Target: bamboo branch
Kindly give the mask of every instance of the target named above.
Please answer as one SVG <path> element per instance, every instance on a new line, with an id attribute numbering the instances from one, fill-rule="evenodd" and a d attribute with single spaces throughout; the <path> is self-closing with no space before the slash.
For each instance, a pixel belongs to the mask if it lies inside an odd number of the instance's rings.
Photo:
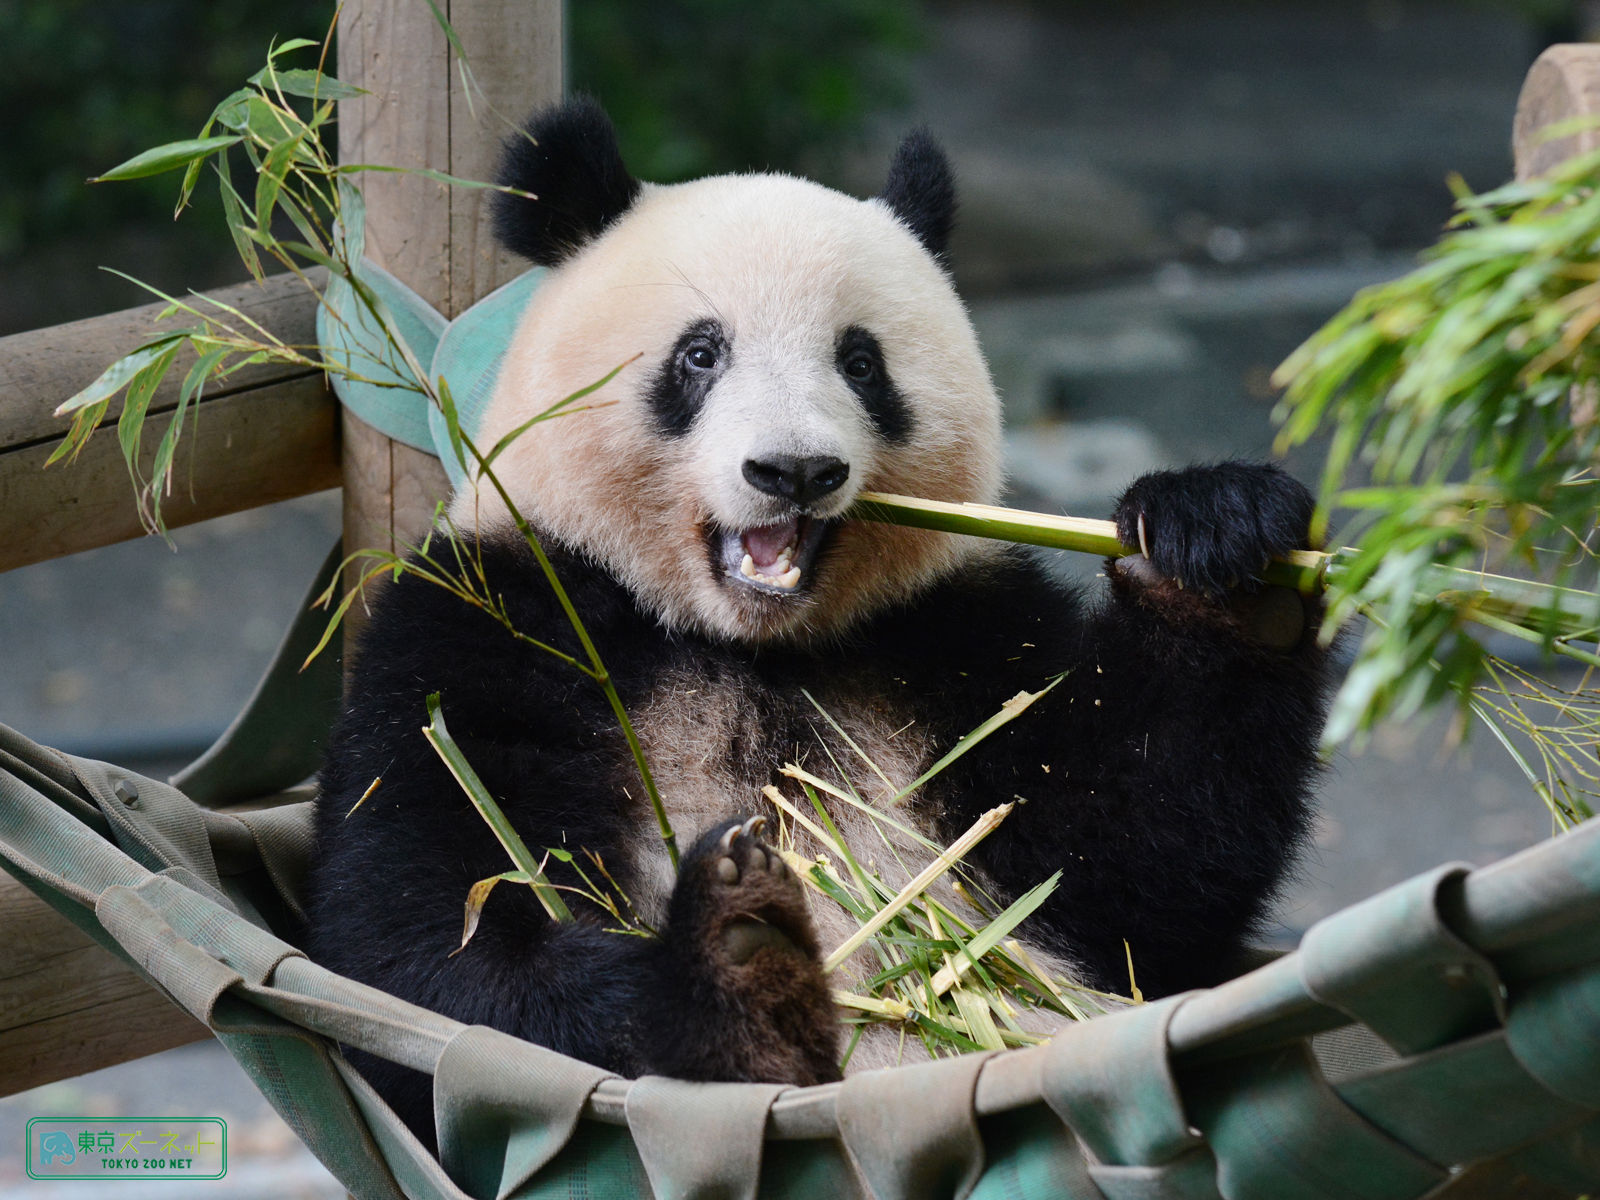
<path id="1" fill-rule="evenodd" d="M 884 493 L 862 492 L 846 515 L 851 518 L 1120 558 L 1141 553 L 1139 547 L 1122 544 L 1112 521 L 1044 514 L 989 505 L 935 501 Z M 1547 628 L 1560 637 L 1592 630 L 1600 621 L 1600 593 L 1438 564 L 1428 569 L 1420 596 L 1456 610 L 1465 619 L 1508 633 L 1507 625 L 1541 636 Z M 1263 582 L 1293 587 L 1307 594 L 1319 593 L 1338 583 L 1348 562 L 1360 552 L 1352 548 L 1329 552 L 1296 550 L 1286 558 L 1272 561 L 1260 576 Z M 1555 651 L 1588 662 L 1588 656 L 1558 642 Z"/>

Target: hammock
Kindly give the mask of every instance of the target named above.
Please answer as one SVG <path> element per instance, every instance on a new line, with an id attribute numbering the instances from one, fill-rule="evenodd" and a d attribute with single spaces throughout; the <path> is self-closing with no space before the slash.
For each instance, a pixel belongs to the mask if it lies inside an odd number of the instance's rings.
<path id="1" fill-rule="evenodd" d="M 176 780 L 190 791 L 42 747 L 0 725 L 0 865 L 214 1031 L 290 1126 L 358 1200 L 555 1198 L 874 1197 L 878 1200 L 1148 1200 L 1574 1196 L 1600 1187 L 1600 823 L 1592 823 L 1485 869 L 1445 865 L 1318 923 L 1294 952 L 1234 981 L 1066 1027 L 1048 1046 L 943 1059 L 812 1088 L 624 1079 L 490 1029 L 465 1026 L 319 968 L 283 937 L 301 915 L 312 828 L 310 801 L 229 814 L 201 806 L 287 788 L 309 773 L 338 701 L 337 671 L 296 672 L 324 617 L 303 610 L 246 710 L 210 752 Z M 428 1153 L 340 1053 L 345 1045 L 433 1074 L 439 1155 Z M 323 587 L 340 559 L 336 546 L 312 591 Z"/>

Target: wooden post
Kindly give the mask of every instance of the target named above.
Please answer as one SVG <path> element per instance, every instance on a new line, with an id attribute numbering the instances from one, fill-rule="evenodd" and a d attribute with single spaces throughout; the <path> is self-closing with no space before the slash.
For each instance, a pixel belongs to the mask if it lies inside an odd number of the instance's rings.
<path id="1" fill-rule="evenodd" d="M 347 0 L 339 23 L 339 77 L 371 92 L 370 96 L 342 102 L 339 117 L 341 162 L 430 168 L 468 179 L 490 179 L 502 138 L 535 107 L 558 100 L 562 90 L 562 0 L 438 0 L 466 52 L 475 87 L 470 98 L 447 39 L 425 0 Z M 526 267 L 494 246 L 487 218 L 487 191 L 450 188 L 417 176 L 371 173 L 358 178 L 367 202 L 367 256 L 410 286 L 447 317 L 454 317 Z M 386 437 L 346 411 L 343 417 L 344 536 L 347 554 L 365 546 L 395 551 L 424 537 L 436 502 L 449 496 L 449 484 L 437 458 Z M 346 617 L 346 640 L 359 628 L 362 605 L 356 604 Z"/>
<path id="2" fill-rule="evenodd" d="M 1519 96 L 1513 127 L 1513 147 L 1516 177 L 1520 181 L 1539 175 L 1569 158 L 1600 147 L 1600 124 L 1561 139 L 1544 141 L 1537 136 L 1546 126 L 1572 118 L 1585 116 L 1600 119 L 1600 44 L 1555 44 L 1544 51 L 1530 69 Z"/>

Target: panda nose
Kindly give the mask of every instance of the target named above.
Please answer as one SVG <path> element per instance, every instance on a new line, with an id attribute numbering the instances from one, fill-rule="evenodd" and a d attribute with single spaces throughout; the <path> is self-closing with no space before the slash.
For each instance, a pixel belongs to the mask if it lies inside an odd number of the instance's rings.
<path id="1" fill-rule="evenodd" d="M 849 475 L 849 465 L 834 457 L 799 457 L 783 455 L 770 455 L 762 459 L 748 459 L 743 463 L 742 472 L 747 482 L 761 492 L 790 500 L 803 508 L 832 493 L 845 483 Z"/>

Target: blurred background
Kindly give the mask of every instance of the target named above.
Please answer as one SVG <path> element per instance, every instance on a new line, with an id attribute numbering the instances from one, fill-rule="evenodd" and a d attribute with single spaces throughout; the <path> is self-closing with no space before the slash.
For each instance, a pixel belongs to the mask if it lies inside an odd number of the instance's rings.
<path id="1" fill-rule="evenodd" d="M 1271 452 L 1272 368 L 1360 288 L 1405 271 L 1451 215 L 1450 174 L 1481 190 L 1509 178 L 1511 117 L 1524 72 L 1548 43 L 1600 38 L 1600 3 L 1565 0 L 1047 0 L 921 4 L 908 0 L 568 0 L 569 86 L 596 94 L 614 115 L 634 173 L 659 182 L 756 167 L 798 171 L 862 196 L 876 192 L 895 141 L 922 123 L 946 144 L 958 173 L 962 216 L 950 259 L 1006 403 L 1014 504 L 1101 517 L 1124 484 L 1150 468 Z M 212 197 L 173 223 L 174 176 L 92 187 L 82 181 L 157 142 L 193 136 L 213 104 L 259 66 L 269 38 L 321 37 L 333 8 L 322 0 L 0 0 L 0 336 L 143 303 L 109 266 L 169 289 L 212 287 L 244 279 Z M 337 491 L 176 531 L 172 540 L 129 543 L 0 575 L 0 720 L 43 742 L 165 775 L 201 752 L 242 705 L 340 526 Z M 1549 834 L 1543 807 L 1489 738 L 1454 746 L 1438 720 L 1381 728 L 1361 753 L 1345 748 L 1328 765 L 1314 855 L 1283 899 L 1271 941 L 1287 947 L 1318 917 L 1446 859 L 1488 862 Z M 341 1195 L 212 1044 L 171 1052 L 159 1061 L 237 1119 L 265 1172 L 190 1187 L 218 1195 Z M 109 1115 L 141 1094 L 126 1066 L 0 1102 L 0 1197 L 46 1195 L 13 1160 L 25 1117 L 76 1105 Z M 1097 564 L 1063 556 L 1057 567 L 1094 588 Z M 1319 448 L 1310 446 L 1288 465 L 1314 484 Z"/>

